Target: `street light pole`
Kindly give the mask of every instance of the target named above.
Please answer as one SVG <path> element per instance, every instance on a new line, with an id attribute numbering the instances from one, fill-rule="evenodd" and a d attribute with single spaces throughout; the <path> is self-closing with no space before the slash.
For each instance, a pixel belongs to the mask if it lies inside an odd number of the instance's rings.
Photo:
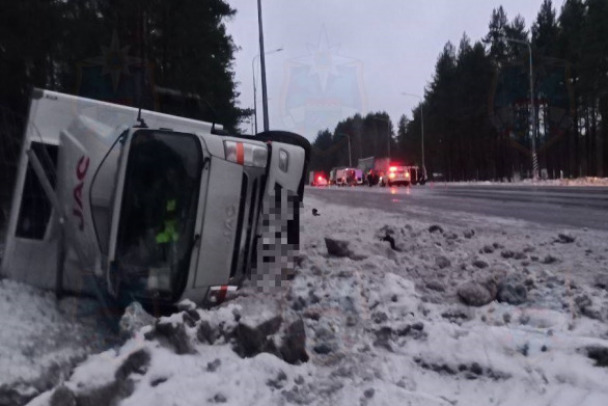
<path id="1" fill-rule="evenodd" d="M 352 158 L 351 145 L 350 136 L 347 136 L 348 143 L 349 159 L 349 167 L 353 168 L 352 167 Z"/>
<path id="2" fill-rule="evenodd" d="M 387 124 L 387 143 L 388 141 L 387 149 L 388 157 L 390 161 L 391 152 L 390 154 L 390 151 L 391 137 L 390 122 L 390 118 L 384 119 L 383 119 L 379 117 L 373 116 L 373 120 L 374 119 L 381 121 L 385 121 Z"/>
<path id="3" fill-rule="evenodd" d="M 512 38 L 504 38 L 508 41 L 512 42 L 526 45 L 528 47 L 529 55 L 529 65 L 530 73 L 529 71 L 530 93 L 530 113 L 531 117 L 530 119 L 532 126 L 532 134 L 531 141 L 532 155 L 533 177 L 535 180 L 539 177 L 537 153 L 536 152 L 536 143 L 537 133 L 536 116 L 534 98 L 534 90 L 533 67 L 533 60 L 531 44 L 530 42 Z"/>
<path id="4" fill-rule="evenodd" d="M 388 145 L 387 150 L 388 148 L 388 156 L 390 162 L 391 151 L 390 150 L 391 139 L 390 128 L 390 123 L 387 119 L 387 129 Z"/>
<path id="5" fill-rule="evenodd" d="M 349 167 L 353 168 L 352 167 L 352 161 L 351 144 L 350 137 L 349 135 L 345 133 L 339 132 L 338 135 L 341 135 L 346 137 L 348 142 L 348 149 Z"/>
<path id="6" fill-rule="evenodd" d="M 262 11 L 261 0 L 257 0 L 258 12 L 258 23 L 259 33 L 260 55 L 261 74 L 262 80 L 263 115 L 264 131 L 269 131 L 268 105 L 267 92 L 266 77 L 265 62 L 264 43 L 263 30 L 262 15 Z"/>
<path id="7" fill-rule="evenodd" d="M 254 105 L 255 129 L 255 133 L 256 135 L 258 131 L 257 116 L 257 93 L 255 73 L 255 62 L 256 58 L 260 57 L 260 54 L 256 54 L 252 59 L 252 69 L 253 85 Z M 274 50 L 265 53 L 265 55 L 268 55 L 282 51 L 284 49 L 281 47 Z"/>
<path id="8" fill-rule="evenodd" d="M 258 133 L 257 116 L 257 103 L 256 90 L 255 69 L 254 60 L 260 55 L 258 54 L 252 58 L 252 69 L 253 83 L 254 109 L 254 113 L 255 131 L 254 135 Z"/>
<path id="9" fill-rule="evenodd" d="M 425 163 L 425 159 L 424 136 L 424 125 L 423 102 L 423 98 L 416 94 L 402 92 L 402 95 L 411 96 L 420 99 L 420 105 L 421 127 L 421 159 L 423 175 L 424 179 L 427 179 L 427 175 Z"/>
<path id="10" fill-rule="evenodd" d="M 423 106 L 423 102 L 420 103 L 421 115 L 421 149 L 422 153 L 421 156 L 423 175 L 423 179 L 427 180 L 426 165 L 425 167 L 424 140 L 424 123 Z"/>

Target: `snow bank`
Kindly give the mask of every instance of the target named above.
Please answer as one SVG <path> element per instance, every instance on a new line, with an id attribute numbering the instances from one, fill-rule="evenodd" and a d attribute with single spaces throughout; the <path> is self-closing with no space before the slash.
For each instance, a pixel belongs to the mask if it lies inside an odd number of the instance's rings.
<path id="1" fill-rule="evenodd" d="M 525 179 L 518 181 L 506 182 L 488 181 L 476 181 L 454 182 L 447 182 L 447 184 L 454 185 L 510 185 L 514 186 L 516 185 L 523 186 L 521 185 L 536 186 L 591 186 L 608 187 L 608 178 L 594 177 L 583 177 L 579 178 L 574 178 L 570 179 L 566 178 L 562 179 L 553 179 L 541 180 Z M 436 183 L 442 183 L 441 181 Z"/>

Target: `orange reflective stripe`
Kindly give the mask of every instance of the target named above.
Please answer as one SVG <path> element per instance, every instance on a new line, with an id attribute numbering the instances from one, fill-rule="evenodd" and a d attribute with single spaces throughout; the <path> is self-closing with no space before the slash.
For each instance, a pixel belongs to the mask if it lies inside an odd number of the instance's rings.
<path id="1" fill-rule="evenodd" d="M 244 163 L 244 147 L 243 143 L 239 142 L 237 142 L 236 145 L 236 162 L 241 165 L 245 164 Z"/>

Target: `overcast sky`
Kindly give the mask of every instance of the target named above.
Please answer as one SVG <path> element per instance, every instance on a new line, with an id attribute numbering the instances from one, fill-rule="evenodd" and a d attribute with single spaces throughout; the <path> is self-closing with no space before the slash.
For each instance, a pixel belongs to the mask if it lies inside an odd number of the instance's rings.
<path id="1" fill-rule="evenodd" d="M 417 103 L 417 98 L 402 93 L 421 94 L 432 79 L 437 58 L 448 40 L 457 46 L 464 32 L 474 41 L 479 40 L 487 33 L 492 10 L 502 4 L 510 21 L 518 14 L 523 15 L 528 30 L 539 11 L 542 0 L 273 0 L 262 0 L 265 47 L 266 53 L 281 47 L 282 51 L 266 56 L 270 128 L 294 131 L 314 140 L 317 131 L 328 128 L 332 131 L 339 120 L 358 112 L 364 114 L 371 111 L 387 111 L 395 127 L 399 117 L 404 113 L 411 119 L 411 110 Z M 236 52 L 234 69 L 239 93 L 239 107 L 253 108 L 253 83 L 252 60 L 259 52 L 257 0 L 227 0 L 238 13 L 227 23 L 228 31 L 240 49 Z M 263 131 L 259 58 L 256 59 L 258 130 Z M 562 0 L 554 0 L 554 8 L 561 9 Z"/>

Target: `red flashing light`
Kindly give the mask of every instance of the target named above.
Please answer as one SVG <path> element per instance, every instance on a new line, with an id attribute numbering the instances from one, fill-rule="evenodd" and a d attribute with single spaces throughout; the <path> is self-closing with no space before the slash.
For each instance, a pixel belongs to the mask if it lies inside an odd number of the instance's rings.
<path id="1" fill-rule="evenodd" d="M 397 169 L 397 167 L 395 166 L 390 166 L 389 169 L 390 172 L 395 172 Z"/>
<path id="2" fill-rule="evenodd" d="M 322 181 L 324 179 L 323 176 L 318 176 L 318 181 Z"/>

